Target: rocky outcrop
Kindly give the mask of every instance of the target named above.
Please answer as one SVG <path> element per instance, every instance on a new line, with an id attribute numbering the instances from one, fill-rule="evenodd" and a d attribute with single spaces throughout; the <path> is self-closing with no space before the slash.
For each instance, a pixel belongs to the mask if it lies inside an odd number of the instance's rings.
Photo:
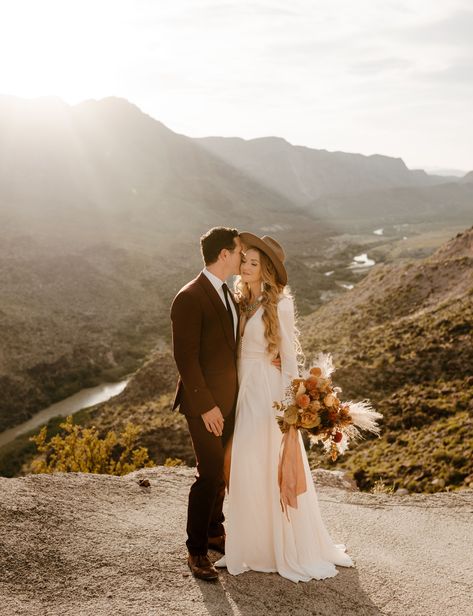
<path id="1" fill-rule="evenodd" d="M 338 567 L 338 574 L 333 578 L 296 584 L 276 574 L 249 572 L 233 577 L 223 569 L 216 583 L 198 581 L 191 576 L 186 564 L 185 523 L 188 491 L 196 469 L 156 467 L 138 471 L 122 477 L 75 473 L 33 475 L 12 479 L 0 478 L 0 599 L 2 616 L 129 616 L 136 614 L 163 616 L 178 614 L 184 616 L 280 615 L 353 616 L 432 616 L 469 613 L 473 566 L 472 551 L 466 549 L 465 538 L 472 535 L 473 491 L 444 494 L 403 496 L 361 493 L 315 484 L 323 518 L 333 541 L 345 543 L 355 563 L 355 568 Z M 140 479 L 148 479 L 148 488 L 139 484 Z M 216 561 L 218 554 L 211 552 L 211 558 Z"/>

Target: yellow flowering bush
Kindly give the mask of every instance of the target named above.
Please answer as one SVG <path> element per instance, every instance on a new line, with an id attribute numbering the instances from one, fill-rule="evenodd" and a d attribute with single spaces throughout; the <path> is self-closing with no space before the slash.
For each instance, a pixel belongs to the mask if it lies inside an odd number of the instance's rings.
<path id="1" fill-rule="evenodd" d="M 141 429 L 129 422 L 118 437 L 114 431 L 110 431 L 101 439 L 95 426 L 88 428 L 73 423 L 71 414 L 59 425 L 65 432 L 54 436 L 46 442 L 46 426 L 42 428 L 39 433 L 30 438 L 36 445 L 41 456 L 32 461 L 31 468 L 32 473 L 77 472 L 118 475 L 124 475 L 140 468 L 156 465 L 149 457 L 147 448 L 143 447 L 134 448 Z"/>

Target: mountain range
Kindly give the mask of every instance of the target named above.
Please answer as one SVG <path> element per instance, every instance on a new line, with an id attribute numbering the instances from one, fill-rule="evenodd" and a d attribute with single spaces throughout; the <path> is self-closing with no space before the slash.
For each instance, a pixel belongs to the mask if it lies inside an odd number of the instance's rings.
<path id="1" fill-rule="evenodd" d="M 401 158 L 394 158 L 377 154 L 369 156 L 354 153 L 332 152 L 291 144 L 284 139 L 276 137 L 269 137 L 247 140 L 238 138 L 206 137 L 198 140 L 207 150 L 256 179 L 265 185 L 274 188 L 291 200 L 303 204 L 309 204 L 324 195 L 333 193 L 342 194 L 411 186 L 425 186 L 458 181 L 457 176 L 442 176 L 430 175 L 421 170 L 409 170 Z"/>

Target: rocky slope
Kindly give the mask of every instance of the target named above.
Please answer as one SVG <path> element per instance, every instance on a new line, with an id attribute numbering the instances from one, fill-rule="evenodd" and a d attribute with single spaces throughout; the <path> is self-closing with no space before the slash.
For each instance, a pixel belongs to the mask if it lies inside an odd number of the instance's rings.
<path id="1" fill-rule="evenodd" d="M 398 496 L 368 494 L 320 485 L 317 474 L 314 478 L 323 519 L 333 540 L 345 544 L 355 563 L 355 568 L 337 567 L 338 574 L 332 578 L 296 584 L 275 574 L 248 572 L 234 578 L 223 569 L 216 583 L 201 582 L 191 576 L 186 564 L 185 521 L 188 491 L 196 470 L 155 467 L 120 477 L 76 473 L 28 476 L 15 479 L 0 478 L 0 525 L 3 531 L 0 537 L 0 598 L 3 616 L 98 616 L 143 614 L 195 616 L 244 614 L 254 616 L 283 614 L 323 616 L 408 616 L 470 613 L 470 590 L 473 579 L 472 551 L 466 549 L 465 540 L 472 532 L 473 494 L 472 490 L 449 494 Z M 147 478 L 150 487 L 141 487 L 137 481 Z M 211 559 L 216 560 L 219 555 L 211 551 Z"/>
<path id="2" fill-rule="evenodd" d="M 449 241 L 429 257 L 415 262 L 378 265 L 351 291 L 303 319 L 302 325 L 306 354 L 321 350 L 333 353 L 337 369 L 333 380 L 343 388 L 344 399 L 370 398 L 384 417 L 382 438 L 366 439 L 339 463 L 352 471 L 360 487 L 367 488 L 380 476 L 390 485 L 416 491 L 431 491 L 473 484 L 473 372 L 473 347 L 471 343 L 473 320 L 473 226 Z"/>

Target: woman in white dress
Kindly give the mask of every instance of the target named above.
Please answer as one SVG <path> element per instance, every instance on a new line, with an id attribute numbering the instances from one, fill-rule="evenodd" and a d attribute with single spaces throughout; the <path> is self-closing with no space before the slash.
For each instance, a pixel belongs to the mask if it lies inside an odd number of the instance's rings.
<path id="1" fill-rule="evenodd" d="M 297 497 L 297 509 L 288 507 L 288 520 L 281 509 L 278 468 L 282 434 L 275 418 L 274 401 L 281 400 L 291 379 L 299 376 L 297 357 L 297 341 L 293 300 L 286 287 L 287 275 L 284 265 L 284 251 L 275 240 L 267 236 L 260 238 L 250 233 L 241 233 L 240 237 L 247 250 L 241 265 L 241 275 L 236 284 L 237 295 L 240 299 L 242 336 L 238 363 L 239 387 L 228 484 L 228 506 L 225 554 L 214 566 L 226 567 L 229 573 L 236 575 L 246 571 L 275 572 L 295 582 L 332 577 L 338 574 L 335 565 L 350 567 L 355 565 L 342 544 L 334 544 L 323 522 L 301 434 L 297 436 L 302 454 L 307 490 Z M 281 370 L 274 366 L 271 361 L 279 355 L 281 362 Z"/>

